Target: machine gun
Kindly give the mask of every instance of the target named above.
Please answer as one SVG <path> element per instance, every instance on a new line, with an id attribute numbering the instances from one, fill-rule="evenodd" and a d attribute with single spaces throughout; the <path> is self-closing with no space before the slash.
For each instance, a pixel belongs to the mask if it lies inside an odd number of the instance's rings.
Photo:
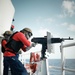
<path id="1" fill-rule="evenodd" d="M 46 56 L 44 56 L 48 45 L 47 43 L 52 44 L 56 43 L 60 43 L 65 40 L 73 40 L 73 38 L 68 37 L 70 38 L 48 38 L 48 36 L 44 36 L 46 37 L 35 37 L 31 39 L 32 42 L 37 43 L 42 45 L 42 49 L 41 53 L 43 58 Z"/>
<path id="2" fill-rule="evenodd" d="M 43 44 L 45 44 L 43 43 L 47 44 L 47 37 L 46 36 L 44 37 L 35 37 L 31 39 L 31 41 L 36 43 Z M 65 40 L 73 40 L 73 38 L 69 38 L 71 37 L 67 38 L 53 38 L 49 39 L 51 40 L 51 43 L 60 43 Z M 49 41 L 49 40 L 48 39 L 48 41 Z"/>

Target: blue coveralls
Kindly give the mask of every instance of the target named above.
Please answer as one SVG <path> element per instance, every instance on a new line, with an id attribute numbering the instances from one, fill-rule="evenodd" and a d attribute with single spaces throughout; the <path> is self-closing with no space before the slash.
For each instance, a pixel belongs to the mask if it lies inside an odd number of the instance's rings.
<path id="1" fill-rule="evenodd" d="M 4 65 L 4 69 L 3 69 L 3 75 L 8 75 L 9 72 L 10 64 L 9 64 L 8 60 L 7 61 L 8 57 L 4 56 L 3 65 Z M 19 54 L 16 54 L 15 58 L 17 58 L 18 59 L 19 58 Z M 11 71 L 11 72 L 13 72 Z M 13 75 L 12 73 L 11 73 Z"/>
<path id="2" fill-rule="evenodd" d="M 27 75 L 27 72 L 24 66 L 18 59 L 16 56 L 13 56 L 9 57 L 5 57 L 5 62 L 9 64 L 10 66 L 11 71 L 11 75 Z"/>

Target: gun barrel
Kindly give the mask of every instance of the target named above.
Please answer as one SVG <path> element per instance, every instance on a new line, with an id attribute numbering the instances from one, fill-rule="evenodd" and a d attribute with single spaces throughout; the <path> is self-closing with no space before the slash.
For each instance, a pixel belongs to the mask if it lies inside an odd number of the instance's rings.
<path id="1" fill-rule="evenodd" d="M 34 37 L 31 41 L 36 43 L 43 44 L 47 44 L 47 39 L 47 37 L 40 37 L 38 38 L 37 36 L 35 39 Z M 50 38 L 50 40 L 48 40 L 49 42 L 51 40 L 51 43 L 60 43 L 65 40 L 73 40 L 73 38 L 69 38 L 71 37 L 67 38 Z"/>
<path id="2" fill-rule="evenodd" d="M 67 38 L 61 38 L 64 40 L 73 40 L 73 38 L 69 38 L 71 37 Z"/>

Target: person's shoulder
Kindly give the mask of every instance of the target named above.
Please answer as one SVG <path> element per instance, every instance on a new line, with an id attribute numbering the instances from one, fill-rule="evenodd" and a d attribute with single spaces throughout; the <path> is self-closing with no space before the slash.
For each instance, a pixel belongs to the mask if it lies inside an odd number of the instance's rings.
<path id="1" fill-rule="evenodd" d="M 21 32 L 18 32 L 18 34 L 25 35 Z"/>
<path id="2" fill-rule="evenodd" d="M 7 39 L 3 38 L 1 41 L 2 43 L 7 41 Z"/>
<path id="3" fill-rule="evenodd" d="M 13 35 L 16 34 L 23 34 L 21 32 L 17 31 L 13 33 Z"/>
<path id="4" fill-rule="evenodd" d="M 20 38 L 19 39 L 25 36 L 24 35 L 22 32 L 16 32 L 12 35 L 15 37 L 12 38 L 16 37 Z"/>
<path id="5" fill-rule="evenodd" d="M 7 40 L 6 38 L 3 38 L 2 41 Z"/>

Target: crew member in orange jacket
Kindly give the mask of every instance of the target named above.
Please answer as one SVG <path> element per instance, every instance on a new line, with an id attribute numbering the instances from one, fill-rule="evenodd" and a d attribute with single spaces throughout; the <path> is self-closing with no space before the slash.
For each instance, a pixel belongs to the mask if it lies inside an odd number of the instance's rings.
<path id="1" fill-rule="evenodd" d="M 2 39 L 1 46 L 1 50 L 3 54 L 3 58 L 4 56 L 3 61 L 3 75 L 8 75 L 9 66 L 8 62 L 6 62 L 5 52 L 6 46 L 5 45 L 7 44 L 7 40 L 8 42 L 10 35 L 11 37 L 12 32 L 10 31 L 5 31 L 3 35 L 5 37 Z"/>
<path id="2" fill-rule="evenodd" d="M 32 32 L 30 28 L 25 28 L 23 29 L 19 32 L 15 32 L 10 38 L 6 46 L 9 47 L 5 50 L 9 50 L 5 52 L 5 56 L 7 56 L 7 60 L 6 58 L 7 61 L 10 65 L 11 70 L 12 74 L 13 75 L 27 75 L 27 72 L 25 68 L 21 62 L 17 59 L 15 54 L 21 49 L 25 52 L 26 51 L 28 51 L 26 50 L 32 47 L 36 46 L 35 45 L 35 43 L 32 43 L 32 45 L 28 39 L 32 36 Z M 28 47 L 29 47 L 29 48 L 28 48 Z"/>

